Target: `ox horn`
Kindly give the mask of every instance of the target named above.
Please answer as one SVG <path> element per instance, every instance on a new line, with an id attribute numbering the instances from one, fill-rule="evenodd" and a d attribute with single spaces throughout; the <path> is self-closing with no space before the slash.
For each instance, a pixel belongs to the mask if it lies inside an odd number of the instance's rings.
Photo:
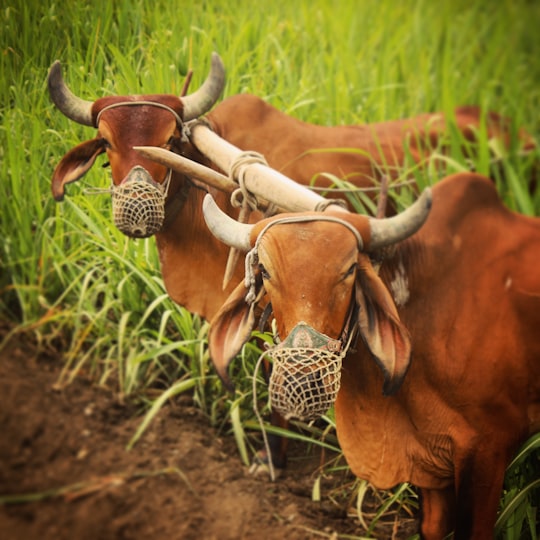
<path id="1" fill-rule="evenodd" d="M 380 219 L 369 218 L 370 234 L 369 251 L 373 251 L 396 243 L 406 239 L 413 234 L 423 225 L 429 214 L 432 203 L 432 192 L 430 188 L 426 188 L 416 202 L 403 212 L 390 218 Z M 217 205 L 211 195 L 207 194 L 203 202 L 203 212 L 206 223 L 213 235 L 227 245 L 246 252 L 251 250 L 250 235 L 254 225 L 250 224 L 241 224 L 223 212 Z"/>
<path id="2" fill-rule="evenodd" d="M 48 78 L 48 88 L 50 96 L 56 106 L 65 116 L 78 123 L 89 126 L 94 126 L 92 115 L 92 110 L 93 102 L 84 100 L 76 96 L 72 93 L 64 82 L 62 75 L 60 62 L 57 60 L 52 65 L 49 71 Z"/>
<path id="3" fill-rule="evenodd" d="M 224 88 L 225 80 L 225 69 L 220 56 L 213 51 L 211 59 L 211 69 L 205 81 L 200 88 L 190 95 L 181 98 L 184 108 L 183 118 L 186 122 L 200 117 L 210 110 L 210 109 L 219 98 Z"/>
<path id="4" fill-rule="evenodd" d="M 399 214 L 390 218 L 380 219 L 376 219 L 370 218 L 370 229 L 371 233 L 369 245 L 370 251 L 392 245 L 405 239 L 412 235 L 423 225 L 429 214 L 432 203 L 432 192 L 430 188 L 426 188 L 418 199 L 408 208 Z"/>
<path id="5" fill-rule="evenodd" d="M 246 252 L 251 249 L 250 236 L 254 226 L 253 224 L 246 224 L 240 223 L 223 212 L 218 206 L 211 195 L 207 194 L 203 201 L 203 213 L 207 226 L 215 237 L 227 245 L 235 248 L 241 251 Z"/>

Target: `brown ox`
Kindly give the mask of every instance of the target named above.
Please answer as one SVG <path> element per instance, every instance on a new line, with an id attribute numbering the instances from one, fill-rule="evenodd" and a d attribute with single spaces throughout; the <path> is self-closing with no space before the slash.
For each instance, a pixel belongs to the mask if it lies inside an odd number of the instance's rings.
<path id="1" fill-rule="evenodd" d="M 407 480 L 420 488 L 422 503 L 421 532 L 425 539 L 441 539 L 454 530 L 456 539 L 491 539 L 506 466 L 519 445 L 530 435 L 540 430 L 540 273 L 540 219 L 515 214 L 503 206 L 492 184 L 479 174 L 465 173 L 448 177 L 432 188 L 432 209 L 422 229 L 393 247 L 377 273 L 369 257 L 373 249 L 373 229 L 365 216 L 334 212 L 340 223 L 319 220 L 324 214 L 308 214 L 310 221 L 278 224 L 281 216 L 271 217 L 252 226 L 244 225 L 235 242 L 246 250 L 257 243 L 253 280 L 255 296 L 266 291 L 265 297 L 272 305 L 279 335 L 285 342 L 302 326 L 305 346 L 310 334 L 328 337 L 334 348 L 345 329 L 350 308 L 361 338 L 343 360 L 340 388 L 335 403 L 337 435 L 352 472 L 383 489 Z M 249 317 L 245 285 L 240 285 L 211 323 L 210 352 L 220 375 L 227 381 L 227 365 L 248 336 L 254 319 Z M 215 221 L 212 205 L 205 201 L 210 228 L 220 224 L 222 239 L 229 242 L 229 226 Z M 303 358 L 292 345 L 292 364 Z M 294 377 L 282 383 L 294 386 Z M 310 383 L 321 386 L 321 378 Z"/>
<path id="2" fill-rule="evenodd" d="M 411 119 L 361 126 L 323 127 L 305 123 L 284 114 L 255 96 L 239 95 L 225 100 L 205 117 L 211 127 L 226 140 L 243 150 L 253 150 L 263 153 L 270 165 L 300 183 L 309 184 L 316 175 L 323 172 L 346 178 L 360 186 L 371 185 L 388 166 L 402 165 L 405 159 L 404 148 L 409 140 L 411 154 L 417 159 L 422 159 L 422 149 L 426 141 L 435 148 L 446 125 L 442 114 L 424 114 Z M 147 180 L 162 184 L 168 173 L 165 167 L 142 157 L 133 146 L 151 146 L 164 147 L 204 163 L 204 159 L 184 137 L 184 122 L 204 115 L 218 98 L 224 85 L 224 70 L 218 55 L 213 55 L 211 73 L 203 86 L 192 95 L 181 98 L 173 95 L 107 96 L 92 102 L 75 97 L 64 83 L 58 61 L 51 68 L 48 81 L 51 98 L 62 113 L 74 121 L 97 129 L 96 137 L 71 149 L 61 160 L 53 173 L 52 191 L 56 200 L 63 200 L 66 184 L 76 181 L 89 171 L 99 154 L 105 154 L 110 164 L 113 185 L 121 186 L 143 167 L 148 173 Z M 211 320 L 232 289 L 221 286 L 228 253 L 227 248 L 209 233 L 201 214 L 202 201 L 205 193 L 189 178 L 173 171 L 167 196 L 163 226 L 155 235 L 164 283 L 169 296 L 177 303 L 192 312 Z M 456 123 L 466 139 L 472 139 L 482 123 L 478 107 L 463 107 L 456 110 Z M 500 137 L 505 144 L 509 142 L 509 123 L 491 112 L 486 119 L 488 137 Z M 208 187 L 220 206 L 230 215 L 238 215 L 226 195 Z M 311 153 L 312 150 L 337 147 L 360 149 L 355 153 L 333 152 Z M 274 453 L 277 464 L 284 465 L 284 445 L 280 454 Z M 231 283 L 240 278 L 243 268 L 239 264 Z M 134 236 L 146 236 L 147 230 L 131 231 Z M 523 144 L 533 144 L 524 135 Z"/>
<path id="3" fill-rule="evenodd" d="M 433 152 L 447 153 L 449 142 L 449 126 L 443 113 L 425 113 L 411 118 L 359 125 L 329 127 L 307 123 L 287 115 L 256 96 L 241 93 L 225 99 L 207 117 L 209 124 L 217 134 L 239 148 L 253 150 L 263 154 L 271 167 L 302 184 L 311 184 L 321 187 L 328 187 L 332 182 L 324 173 L 346 180 L 359 187 L 372 187 L 380 181 L 382 175 L 397 179 L 410 156 L 414 163 L 422 163 L 429 159 Z M 482 112 L 478 106 L 462 106 L 455 109 L 452 121 L 464 140 L 472 143 L 477 141 L 482 123 Z M 490 140 L 499 140 L 506 149 L 510 147 L 511 121 L 493 112 L 487 112 L 485 119 L 486 136 Z M 523 130 L 519 130 L 519 143 L 524 152 L 532 151 L 536 146 L 532 137 Z M 472 157 L 473 151 L 463 147 L 465 154 Z"/>
<path id="4" fill-rule="evenodd" d="M 254 150 L 264 154 L 270 166 L 302 184 L 308 184 L 318 174 L 324 172 L 348 179 L 360 186 L 372 185 L 378 174 L 388 166 L 402 165 L 405 159 L 404 148 L 408 139 L 414 159 L 421 159 L 425 141 L 435 148 L 446 125 L 442 114 L 424 114 L 411 119 L 361 126 L 323 127 L 305 123 L 286 115 L 254 96 L 238 95 L 225 100 L 205 117 L 211 127 L 226 140 L 243 150 Z M 133 147 L 138 145 L 162 147 L 204 163 L 205 159 L 188 141 L 183 123 L 205 114 L 217 100 L 224 86 L 224 69 L 218 54 L 213 54 L 211 73 L 201 88 L 190 96 L 156 95 L 109 96 L 90 102 L 74 96 L 64 83 L 59 61 L 52 65 L 48 79 L 49 92 L 53 101 L 62 113 L 76 122 L 97 128 L 96 137 L 73 148 L 61 160 L 53 173 L 52 192 L 57 201 L 63 200 L 66 185 L 79 179 L 90 169 L 99 155 L 106 154 L 111 170 L 112 181 L 115 186 L 121 186 L 142 167 L 148 174 L 144 175 L 148 182 L 163 183 L 168 173 L 165 167 L 141 156 Z M 223 291 L 221 285 L 227 257 L 227 248 L 213 238 L 202 220 L 201 209 L 204 192 L 188 178 L 173 171 L 167 196 L 163 226 L 155 234 L 164 282 L 168 293 L 175 302 L 207 319 L 212 318 L 231 290 Z M 481 113 L 477 107 L 463 107 L 456 110 L 456 123 L 466 139 L 472 139 L 481 125 Z M 488 137 L 500 138 L 505 145 L 509 143 L 510 131 L 508 122 L 492 112 L 486 118 Z M 227 196 L 209 188 L 220 206 L 231 215 L 237 215 Z M 360 153 L 311 153 L 312 150 L 337 147 L 358 148 Z M 135 230 L 130 234 L 141 237 L 149 235 L 146 230 Z M 534 144 L 526 134 L 521 134 L 525 146 Z M 235 278 L 243 270 L 239 264 Z"/>

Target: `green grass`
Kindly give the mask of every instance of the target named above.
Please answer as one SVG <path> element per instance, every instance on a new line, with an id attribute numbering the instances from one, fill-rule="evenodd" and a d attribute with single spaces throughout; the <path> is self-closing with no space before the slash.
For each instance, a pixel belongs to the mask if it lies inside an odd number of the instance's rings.
<path id="1" fill-rule="evenodd" d="M 206 346 L 207 325 L 171 302 L 166 296 L 153 240 L 129 241 L 111 225 L 109 197 L 86 195 L 88 186 L 108 186 L 109 179 L 98 163 L 80 183 L 70 186 L 65 203 L 55 204 L 50 194 L 50 178 L 56 162 L 73 146 L 94 136 L 93 130 L 72 123 L 53 108 L 46 91 L 46 73 L 55 58 L 63 62 L 65 77 L 74 92 L 87 100 L 108 94 L 164 92 L 180 93 L 188 69 L 195 69 L 191 88 L 196 88 L 207 74 L 211 51 L 219 51 L 227 68 L 226 96 L 246 91 L 259 95 L 286 112 L 304 120 L 327 125 L 373 122 L 431 111 L 450 111 L 459 104 L 477 104 L 512 118 L 515 131 L 521 125 L 538 140 L 540 132 L 540 3 L 525 0 L 479 1 L 470 0 L 340 1 L 277 0 L 255 3 L 250 0 L 184 2 L 144 1 L 94 1 L 31 3 L 20 0 L 7 0 L 0 10 L 0 235 L 0 316 L 15 323 L 15 331 L 32 331 L 43 347 L 61 347 L 66 361 L 58 384 L 67 384 L 81 372 L 92 375 L 97 383 L 115 388 L 120 396 L 142 401 L 150 422 L 157 408 L 180 392 L 191 392 L 214 426 L 235 434 L 242 460 L 248 461 L 262 441 L 253 410 L 252 373 L 259 352 L 250 344 L 235 364 L 236 394 L 226 395 L 210 366 Z M 530 486 L 537 477 L 537 447 L 530 449 L 518 475 L 510 472 L 504 499 L 506 509 L 519 497 L 513 517 L 500 526 L 501 538 L 515 538 L 533 522 L 539 493 Z M 511 208 L 531 215 L 540 215 L 540 190 L 530 194 L 527 184 L 533 159 L 520 157 L 514 145 L 508 153 L 498 153 L 501 173 L 495 173 L 498 190 Z M 459 148 L 459 136 L 451 134 L 445 173 L 465 169 L 469 163 Z M 302 432 L 313 444 L 334 445 L 331 418 L 326 429 Z M 492 165 L 485 134 L 479 133 L 481 142 L 474 168 L 487 173 Z M 422 186 L 437 180 L 442 174 L 432 161 L 427 174 L 413 167 L 407 170 Z M 406 191 L 395 198 L 399 207 L 406 206 L 412 198 Z M 266 404 L 265 384 L 260 382 L 256 399 Z M 360 211 L 367 202 L 357 195 L 353 202 Z M 145 422 L 131 443 L 143 434 Z"/>

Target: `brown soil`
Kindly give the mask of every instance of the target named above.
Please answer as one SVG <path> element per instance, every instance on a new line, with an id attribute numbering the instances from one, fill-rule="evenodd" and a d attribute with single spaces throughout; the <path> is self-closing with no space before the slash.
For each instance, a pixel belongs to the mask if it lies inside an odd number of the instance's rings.
<path id="1" fill-rule="evenodd" d="M 322 502 L 312 502 L 313 478 L 322 457 L 316 450 L 308 460 L 293 460 L 282 478 L 272 484 L 269 479 L 251 476 L 240 460 L 234 441 L 230 437 L 218 435 L 201 412 L 185 399 L 168 404 L 151 424 L 138 444 L 129 452 L 125 448 L 141 422 L 140 411 L 133 405 L 120 403 L 111 391 L 100 388 L 81 378 L 62 390 L 53 389 L 63 362 L 61 358 L 42 353 L 29 339 L 21 336 L 10 340 L 0 354 L 0 499 L 0 538 L 4 540 L 79 540 L 136 539 L 273 540 L 334 539 L 361 535 L 363 530 L 357 518 L 347 516 L 347 508 L 351 503 L 322 495 Z M 377 529 L 377 538 L 406 538 L 417 529 L 413 519 L 402 516 Z M 6 502 L 5 497 L 36 494 L 39 500 Z M 330 485 L 338 480 L 330 477 L 324 480 Z"/>

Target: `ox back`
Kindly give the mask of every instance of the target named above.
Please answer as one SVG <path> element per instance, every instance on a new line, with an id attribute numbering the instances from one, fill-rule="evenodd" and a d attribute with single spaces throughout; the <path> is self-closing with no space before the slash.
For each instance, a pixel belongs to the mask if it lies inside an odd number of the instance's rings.
<path id="1" fill-rule="evenodd" d="M 383 175 L 390 179 L 396 179 L 402 174 L 405 166 L 411 166 L 416 163 L 426 163 L 434 153 L 448 154 L 452 130 L 458 130 L 466 144 L 477 141 L 485 124 L 485 134 L 489 140 L 495 139 L 508 149 L 511 145 L 512 122 L 493 112 L 483 113 L 479 106 L 462 106 L 455 109 L 451 119 L 441 112 L 420 114 L 414 117 L 360 125 L 336 126 L 321 126 L 301 121 L 284 113 L 256 96 L 245 94 L 239 94 L 226 99 L 206 116 L 216 133 L 237 147 L 262 153 L 272 168 L 305 185 L 313 185 L 321 188 L 333 185 L 333 181 L 325 173 L 347 181 L 358 187 L 369 188 L 379 185 Z M 520 150 L 527 152 L 532 151 L 536 146 L 533 138 L 521 128 L 518 132 Z M 471 153 L 473 146 L 469 144 L 463 151 L 469 157 L 474 157 Z M 438 163 L 443 167 L 443 159 Z"/>

